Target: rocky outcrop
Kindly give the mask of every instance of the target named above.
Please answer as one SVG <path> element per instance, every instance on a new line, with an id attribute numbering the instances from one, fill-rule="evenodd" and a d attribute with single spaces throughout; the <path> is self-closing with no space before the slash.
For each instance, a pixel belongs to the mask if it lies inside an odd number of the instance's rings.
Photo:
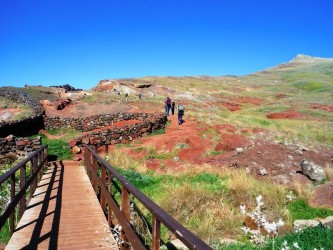
<path id="1" fill-rule="evenodd" d="M 69 85 L 70 84 L 65 84 L 63 85 L 51 86 L 49 87 L 58 88 L 62 88 L 66 90 L 64 91 L 82 91 L 82 89 L 76 89 L 76 88 Z"/>
<path id="2" fill-rule="evenodd" d="M 0 164 L 10 163 L 15 161 L 19 156 L 25 156 L 26 154 L 36 150 L 40 148 L 42 144 L 41 137 L 37 136 L 35 139 L 23 138 L 19 138 L 13 135 L 10 135 L 4 138 L 0 138 Z"/>
<path id="3" fill-rule="evenodd" d="M 301 163 L 302 171 L 304 175 L 305 175 L 312 180 L 318 182 L 320 182 L 326 179 L 326 175 L 323 168 L 313 162 L 307 160 L 303 160 Z"/>
<path id="4" fill-rule="evenodd" d="M 58 110 L 62 110 L 71 103 L 71 100 L 69 99 L 59 99 L 55 101 L 52 104 L 52 105 L 54 108 L 54 109 Z"/>
<path id="5" fill-rule="evenodd" d="M 32 97 L 27 93 L 21 91 L 2 89 L 0 87 L 0 95 L 8 99 L 13 100 L 17 102 L 26 104 L 36 113 L 32 116 L 20 119 L 20 120 L 8 122 L 0 122 L 0 136 L 5 137 L 9 135 L 9 134 L 13 134 L 17 136 L 27 136 L 37 134 L 40 129 L 43 128 L 43 122 L 42 115 L 44 114 L 44 110 L 41 106 L 39 102 L 38 102 Z"/>

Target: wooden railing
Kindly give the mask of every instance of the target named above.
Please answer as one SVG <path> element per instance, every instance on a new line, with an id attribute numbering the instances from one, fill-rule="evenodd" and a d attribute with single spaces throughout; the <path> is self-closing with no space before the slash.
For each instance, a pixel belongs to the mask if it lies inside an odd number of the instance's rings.
<path id="1" fill-rule="evenodd" d="M 131 245 L 135 250 L 140 249 L 151 249 L 156 250 L 160 249 L 161 241 L 161 224 L 162 224 L 190 249 L 198 249 L 203 250 L 212 248 L 179 223 L 160 207 L 135 187 L 121 175 L 92 149 L 86 145 L 84 147 L 84 160 L 88 176 L 89 176 L 96 194 L 99 198 L 102 209 L 107 214 L 109 226 L 114 226 L 113 219 L 113 215 L 121 226 L 121 249 L 129 249 Z M 143 205 L 152 215 L 152 246 L 145 246 L 131 225 L 130 216 L 131 199 L 133 203 L 133 199 L 135 199 Z M 119 206 L 117 201 L 112 194 L 113 189 L 117 187 L 117 180 L 121 185 L 120 189 L 121 193 L 121 199 Z"/>
<path id="2" fill-rule="evenodd" d="M 21 218 L 26 208 L 28 202 L 31 198 L 36 189 L 38 181 L 42 178 L 44 168 L 47 164 L 48 146 L 44 145 L 38 150 L 32 153 L 25 159 L 12 168 L 4 174 L 0 176 L 0 190 L 3 190 L 7 187 L 3 187 L 9 182 L 10 188 L 10 201 L 6 207 L 2 212 L 0 216 L 0 230 L 2 229 L 9 217 L 9 222 L 10 234 L 12 235 L 14 231 L 17 220 Z M 15 214 L 18 210 L 18 216 L 15 216 Z M 19 206 L 17 211 L 16 207 Z"/>

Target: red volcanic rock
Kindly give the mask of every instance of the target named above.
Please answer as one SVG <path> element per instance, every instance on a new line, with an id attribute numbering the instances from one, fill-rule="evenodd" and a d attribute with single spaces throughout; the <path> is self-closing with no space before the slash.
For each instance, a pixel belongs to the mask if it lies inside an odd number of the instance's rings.
<path id="1" fill-rule="evenodd" d="M 27 140 L 22 140 L 20 141 L 16 141 L 16 146 L 25 146 L 30 144 L 31 142 Z"/>
<path id="2" fill-rule="evenodd" d="M 85 144 L 89 144 L 90 140 L 89 137 L 86 137 L 82 139 L 82 143 Z"/>
<path id="3" fill-rule="evenodd" d="M 287 110 L 285 111 L 274 113 L 267 114 L 266 117 L 270 119 L 294 119 L 301 118 L 302 116 L 301 114 L 296 111 L 292 110 Z"/>
<path id="4" fill-rule="evenodd" d="M 57 110 L 61 110 L 63 109 L 71 103 L 71 100 L 69 99 L 63 100 L 65 99 L 61 99 L 57 100 L 52 103 L 53 107 Z"/>
<path id="5" fill-rule="evenodd" d="M 311 108 L 314 109 L 319 109 L 324 110 L 329 112 L 333 112 L 333 106 L 321 104 L 315 104 L 311 105 Z"/>
<path id="6" fill-rule="evenodd" d="M 120 138 L 120 134 L 113 134 L 112 138 L 113 137 L 115 139 L 119 139 Z"/>
<path id="7" fill-rule="evenodd" d="M 70 140 L 69 145 L 72 149 L 75 145 L 76 147 L 77 141 L 78 140 L 72 139 L 74 140 Z"/>
<path id="8" fill-rule="evenodd" d="M 148 130 L 148 128 L 143 128 L 139 131 L 142 133 L 146 133 Z"/>
<path id="9" fill-rule="evenodd" d="M 100 142 L 100 139 L 96 138 L 92 137 L 94 138 L 90 138 L 89 143 L 92 145 L 100 144 L 101 140 Z"/>
<path id="10" fill-rule="evenodd" d="M 239 134 L 223 134 L 221 140 L 221 141 L 215 148 L 216 151 L 224 151 L 222 150 L 228 151 L 232 151 L 236 149 L 237 148 L 246 148 L 250 146 L 251 146 L 251 144 L 247 138 Z"/>

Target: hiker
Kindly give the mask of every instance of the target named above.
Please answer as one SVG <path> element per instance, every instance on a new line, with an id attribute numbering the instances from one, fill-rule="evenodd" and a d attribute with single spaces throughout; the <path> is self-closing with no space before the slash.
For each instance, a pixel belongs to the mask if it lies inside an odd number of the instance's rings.
<path id="1" fill-rule="evenodd" d="M 140 92 L 138 98 L 139 96 L 139 100 L 141 100 L 142 96 L 142 94 Z"/>
<path id="2" fill-rule="evenodd" d="M 172 115 L 174 115 L 175 106 L 175 102 L 172 102 L 171 107 Z"/>
<path id="3" fill-rule="evenodd" d="M 179 104 L 178 107 L 178 124 L 180 125 L 184 122 L 182 118 L 184 114 L 184 108 L 182 104 Z"/>
<path id="4" fill-rule="evenodd" d="M 125 95 L 126 103 L 128 100 L 129 93 L 127 91 Z"/>
<path id="5" fill-rule="evenodd" d="M 169 116 L 169 114 L 171 106 L 171 100 L 168 96 L 167 99 L 165 101 L 165 105 L 166 115 Z"/>

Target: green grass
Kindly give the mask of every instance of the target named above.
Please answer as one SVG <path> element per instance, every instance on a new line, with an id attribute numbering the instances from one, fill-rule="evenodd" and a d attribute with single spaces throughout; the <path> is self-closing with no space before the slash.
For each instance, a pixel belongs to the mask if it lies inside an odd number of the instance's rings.
<path id="1" fill-rule="evenodd" d="M 48 133 L 52 135 L 58 136 L 61 139 L 68 141 L 72 139 L 77 138 L 83 133 L 72 128 L 60 128 L 58 129 L 53 129 L 47 130 Z"/>
<path id="2" fill-rule="evenodd" d="M 255 250 L 259 249 L 261 250 L 282 249 L 284 241 L 290 248 L 290 250 L 297 249 L 293 247 L 293 243 L 297 243 L 302 250 L 324 249 L 333 249 L 333 228 L 327 229 L 317 226 L 319 227 L 308 228 L 296 233 L 287 234 L 287 235 L 273 239 L 268 240 L 268 242 L 260 246 L 253 245 L 249 243 L 244 243 L 229 245 L 223 245 L 218 242 L 211 242 L 210 245 L 216 250 Z"/>
<path id="3" fill-rule="evenodd" d="M 67 141 L 60 139 L 48 139 L 44 136 L 46 135 L 38 135 L 42 137 L 42 144 L 44 145 L 48 144 L 48 152 L 50 156 L 56 156 L 57 160 L 62 160 L 71 159 L 72 157 L 72 153 L 71 153 L 69 145 Z"/>
<path id="4" fill-rule="evenodd" d="M 325 84 L 317 82 L 299 82 L 294 84 L 295 87 L 301 90 L 309 92 L 325 92 L 330 90 L 329 86 L 326 86 Z"/>
<path id="5" fill-rule="evenodd" d="M 165 128 L 161 128 L 163 129 L 156 130 L 151 132 L 148 136 L 154 136 L 158 135 L 165 134 Z"/>
<path id="6" fill-rule="evenodd" d="M 10 237 L 9 223 L 8 219 L 5 224 L 1 230 L 0 233 L 0 243 L 3 244 L 7 244 L 10 239 L 11 235 Z"/>
<path id="7" fill-rule="evenodd" d="M 293 220 L 306 219 L 322 218 L 326 218 L 328 216 L 333 216 L 333 210 L 328 209 L 324 208 L 315 208 L 311 207 L 303 200 L 296 200 L 288 205 L 288 208 L 291 214 Z"/>

